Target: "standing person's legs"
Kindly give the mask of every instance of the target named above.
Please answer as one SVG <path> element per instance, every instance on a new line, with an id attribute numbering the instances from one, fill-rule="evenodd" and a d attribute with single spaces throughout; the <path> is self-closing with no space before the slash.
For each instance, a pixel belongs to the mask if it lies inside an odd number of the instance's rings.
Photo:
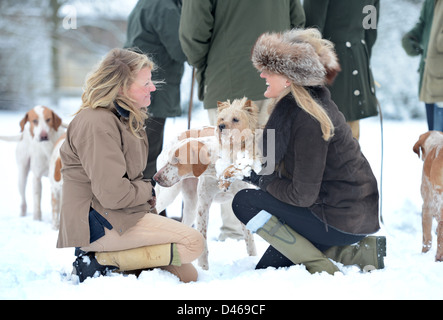
<path id="1" fill-rule="evenodd" d="M 158 157 L 162 150 L 163 146 L 164 134 L 164 130 L 166 118 L 149 117 L 144 124 L 146 125 L 145 130 L 147 135 L 149 148 L 148 151 L 148 158 L 146 167 L 142 174 L 145 179 L 151 179 L 157 171 L 156 162 Z M 166 209 L 162 210 L 164 211 L 157 213 L 163 216 L 166 216 Z"/>
<path id="2" fill-rule="evenodd" d="M 348 124 L 351 128 L 352 134 L 355 139 L 359 140 L 360 134 L 360 124 L 359 120 L 355 120 L 357 121 L 353 121 L 347 122 Z"/>
<path id="3" fill-rule="evenodd" d="M 228 238 L 239 239 L 244 239 L 244 234 L 241 225 L 238 220 L 235 216 L 232 210 L 232 202 L 220 204 L 220 209 L 222 221 L 221 232 L 220 230 L 219 240 L 223 241 Z M 258 117 L 258 125 L 263 128 L 267 121 L 269 116 L 268 109 L 268 100 L 261 100 L 253 101 L 257 106 L 259 110 Z M 207 109 L 209 121 L 210 125 L 216 125 L 217 121 L 217 116 L 218 112 L 216 107 L 212 109 Z"/>
<path id="4" fill-rule="evenodd" d="M 258 109 L 259 107 L 258 122 L 258 126 L 264 128 L 268 120 L 269 116 L 269 109 L 268 111 L 269 105 L 269 100 L 265 99 L 266 100 L 258 100 L 253 102 L 257 105 Z"/>
<path id="5" fill-rule="evenodd" d="M 442 131 L 443 131 L 443 102 L 439 103 L 434 104 L 434 126 L 433 130 Z"/>
<path id="6" fill-rule="evenodd" d="M 220 204 L 220 211 L 222 220 L 222 224 L 219 237 L 219 240 L 223 241 L 229 238 L 238 239 L 236 240 L 244 239 L 243 231 L 240 223 L 233 213 L 232 208 L 232 202 L 229 202 Z M 217 108 L 212 109 L 207 109 L 208 113 L 209 122 L 212 126 L 216 125 L 217 121 Z"/>
<path id="7" fill-rule="evenodd" d="M 434 110 L 435 106 L 432 102 L 431 104 L 425 103 L 426 115 L 427 119 L 428 129 L 429 131 L 434 130 Z"/>
<path id="8" fill-rule="evenodd" d="M 163 147 L 164 131 L 165 124 L 166 118 L 149 117 L 146 121 L 146 126 L 145 130 L 147 134 L 148 141 L 149 147 L 148 160 L 147 165 L 143 173 L 144 179 L 151 179 L 157 170 L 156 165 L 157 157 L 161 152 Z"/>

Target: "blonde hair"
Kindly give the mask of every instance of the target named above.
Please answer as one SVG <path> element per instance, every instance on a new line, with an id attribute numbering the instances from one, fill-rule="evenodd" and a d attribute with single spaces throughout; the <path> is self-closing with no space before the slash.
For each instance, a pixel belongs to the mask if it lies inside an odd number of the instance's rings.
<path id="1" fill-rule="evenodd" d="M 291 92 L 299 107 L 310 115 L 319 122 L 321 129 L 323 135 L 322 136 L 326 142 L 334 136 L 334 126 L 330 118 L 324 108 L 314 99 L 312 97 L 305 87 L 301 86 L 291 83 L 291 86 L 286 89 L 281 93 L 279 97 L 274 100 L 273 107 L 285 96 Z"/>
<path id="2" fill-rule="evenodd" d="M 140 137 L 138 132 L 143 129 L 145 121 L 148 117 L 147 113 L 134 106 L 135 101 L 128 96 L 128 91 L 138 72 L 144 68 L 155 69 L 154 63 L 145 55 L 132 50 L 116 48 L 109 52 L 91 73 L 87 77 L 82 98 L 82 103 L 80 109 L 75 113 L 77 114 L 84 109 L 89 109 L 103 108 L 111 110 L 115 109 L 114 103 L 129 112 L 129 123 L 131 131 L 135 136 Z"/>

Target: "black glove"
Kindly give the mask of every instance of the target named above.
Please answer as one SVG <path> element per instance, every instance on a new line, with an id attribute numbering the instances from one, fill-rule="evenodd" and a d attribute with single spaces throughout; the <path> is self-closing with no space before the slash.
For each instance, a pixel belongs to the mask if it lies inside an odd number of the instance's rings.
<path id="1" fill-rule="evenodd" d="M 153 179 L 150 180 L 152 187 L 152 196 L 154 197 L 156 196 L 155 191 L 156 181 Z"/>
<path id="2" fill-rule="evenodd" d="M 258 187 L 264 191 L 266 191 L 267 186 L 273 181 L 276 177 L 274 173 L 269 175 L 260 175 L 258 174 L 253 170 L 252 169 L 249 177 L 244 177 L 242 180 L 246 182 L 250 183 Z"/>
<path id="3" fill-rule="evenodd" d="M 409 33 L 408 33 L 403 36 L 402 41 L 402 45 L 407 54 L 411 56 L 416 56 L 422 54 L 423 54 L 423 50 L 420 45 L 419 41 L 413 36 Z"/>
<path id="4" fill-rule="evenodd" d="M 254 170 L 251 170 L 250 176 L 244 176 L 242 180 L 249 183 L 254 185 L 258 187 L 260 179 L 262 176 L 257 174 Z"/>

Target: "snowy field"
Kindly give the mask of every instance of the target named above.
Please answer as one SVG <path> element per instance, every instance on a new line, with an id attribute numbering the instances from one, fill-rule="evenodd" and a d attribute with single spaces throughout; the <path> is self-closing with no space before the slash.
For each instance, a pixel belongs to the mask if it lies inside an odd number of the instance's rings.
<path id="1" fill-rule="evenodd" d="M 258 271 L 253 269 L 267 246 L 263 240 L 256 236 L 259 256 L 247 257 L 244 241 L 228 240 L 224 242 L 217 242 L 221 221 L 217 204 L 211 208 L 209 232 L 210 268 L 207 272 L 199 268 L 199 281 L 184 285 L 174 276 L 164 271 L 143 271 L 140 277 L 118 275 L 89 279 L 77 286 L 69 280 L 73 259 L 73 249 L 55 249 L 57 233 L 51 227 L 51 205 L 48 179 L 44 179 L 43 204 L 43 222 L 34 221 L 31 212 L 24 218 L 19 217 L 19 200 L 15 159 L 15 143 L 0 141 L 2 179 L 0 185 L 0 258 L 0 299 L 235 299 L 443 299 L 443 263 L 434 263 L 435 245 L 429 253 L 421 255 L 421 206 L 420 187 L 422 162 L 412 151 L 412 147 L 420 134 L 426 131 L 426 123 L 419 121 L 384 121 L 383 212 L 384 224 L 380 233 L 387 237 L 387 256 L 385 260 L 386 268 L 366 274 L 361 273 L 356 267 L 341 267 L 342 273 L 332 276 L 325 274 L 310 275 L 302 265 L 276 270 L 271 268 Z M 362 121 L 361 145 L 380 183 L 381 156 L 380 121 L 376 118 Z M 0 112 L 0 135 L 17 134 L 22 113 L 14 112 Z M 187 128 L 186 117 L 168 119 L 166 131 L 168 137 Z M 193 115 L 192 127 L 196 127 L 207 123 L 205 110 L 197 109 Z M 68 122 L 76 107 L 56 110 Z M 169 215 L 180 215 L 180 200 L 170 206 Z M 28 186 L 28 208 L 32 208 L 32 186 Z"/>

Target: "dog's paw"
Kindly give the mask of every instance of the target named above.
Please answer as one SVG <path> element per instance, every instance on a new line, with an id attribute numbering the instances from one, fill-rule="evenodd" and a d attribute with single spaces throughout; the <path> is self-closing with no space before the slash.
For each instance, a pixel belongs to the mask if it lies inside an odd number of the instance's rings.
<path id="1" fill-rule="evenodd" d="M 223 171 L 219 178 L 219 188 L 224 191 L 227 191 L 230 187 L 232 183 L 235 179 L 240 179 L 240 181 L 243 177 L 242 172 L 242 170 L 238 168 L 234 165 L 230 165 Z"/>
<path id="2" fill-rule="evenodd" d="M 221 179 L 220 178 L 218 185 L 219 189 L 225 192 L 227 192 L 228 191 L 230 187 L 232 182 L 227 180 Z"/>

